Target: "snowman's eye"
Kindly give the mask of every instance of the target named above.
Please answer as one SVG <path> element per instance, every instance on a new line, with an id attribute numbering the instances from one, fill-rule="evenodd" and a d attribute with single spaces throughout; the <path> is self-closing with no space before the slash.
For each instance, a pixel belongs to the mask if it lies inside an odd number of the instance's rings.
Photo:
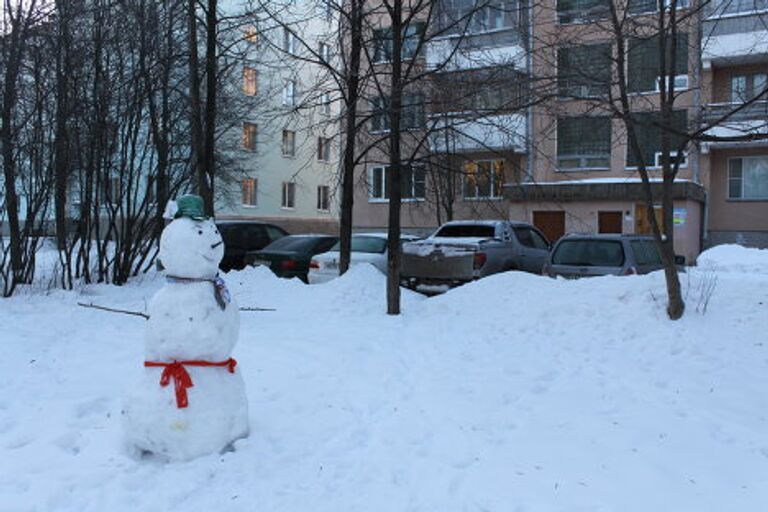
<path id="1" fill-rule="evenodd" d="M 202 232 L 204 231 L 200 230 L 198 232 L 199 235 L 201 235 L 204 233 Z"/>

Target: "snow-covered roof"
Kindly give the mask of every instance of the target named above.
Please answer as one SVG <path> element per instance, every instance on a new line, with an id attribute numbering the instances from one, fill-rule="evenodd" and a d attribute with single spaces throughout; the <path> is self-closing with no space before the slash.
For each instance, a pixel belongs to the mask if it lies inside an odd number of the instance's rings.
<path id="1" fill-rule="evenodd" d="M 638 177 L 604 177 L 602 178 L 591 178 L 576 180 L 568 180 L 544 182 L 538 182 L 530 183 L 530 185 L 540 185 L 544 186 L 561 185 L 598 184 L 625 183 L 639 183 L 643 181 Z M 648 181 L 655 183 L 662 182 L 662 178 L 650 177 Z M 693 182 L 692 180 L 679 178 L 674 181 L 677 182 Z M 509 186 L 518 186 L 516 184 Z"/>

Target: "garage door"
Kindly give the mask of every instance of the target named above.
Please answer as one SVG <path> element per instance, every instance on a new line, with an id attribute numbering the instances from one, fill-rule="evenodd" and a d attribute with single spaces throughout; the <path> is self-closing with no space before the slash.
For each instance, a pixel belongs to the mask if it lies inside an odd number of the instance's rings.
<path id="1" fill-rule="evenodd" d="M 561 211 L 533 211 L 533 224 L 544 233 L 547 238 L 553 243 L 565 234 L 565 212 Z"/>

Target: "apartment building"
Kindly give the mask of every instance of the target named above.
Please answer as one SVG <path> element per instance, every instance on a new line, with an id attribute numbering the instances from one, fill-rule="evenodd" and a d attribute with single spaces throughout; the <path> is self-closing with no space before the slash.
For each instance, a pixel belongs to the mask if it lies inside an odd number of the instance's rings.
<path id="1" fill-rule="evenodd" d="M 334 233 L 338 231 L 336 192 L 339 153 L 338 148 L 337 107 L 330 91 L 322 88 L 322 67 L 312 61 L 332 59 L 337 23 L 331 12 L 319 8 L 316 2 L 302 0 L 275 7 L 282 17 L 280 24 L 265 13 L 262 20 L 240 27 L 244 58 L 236 64 L 241 69 L 239 122 L 229 132 L 229 154 L 238 170 L 228 179 L 219 184 L 219 193 L 216 199 L 217 218 L 226 219 L 267 221 L 279 225 L 291 233 L 318 232 Z"/>
<path id="2" fill-rule="evenodd" d="M 640 152 L 628 144 L 624 124 L 606 99 L 618 97 L 616 68 L 618 34 L 612 33 L 605 2 L 597 0 L 546 0 L 531 4 L 512 0 L 495 0 L 470 17 L 475 21 L 430 40 L 420 59 L 442 71 L 431 79 L 436 96 L 429 103 L 426 126 L 432 131 L 425 161 L 445 161 L 444 168 L 453 169 L 452 218 L 502 217 L 534 223 L 553 240 L 568 232 L 651 233 L 637 167 L 641 160 L 650 171 L 656 196 L 660 198 L 661 131 L 652 125 L 660 109 L 659 51 L 660 37 L 644 27 L 654 27 L 657 1 L 631 0 L 624 7 L 633 30 L 621 35 L 625 54 L 626 84 L 632 113 L 645 126 L 639 133 Z M 765 142 L 693 142 L 673 156 L 681 166 L 674 188 L 674 222 L 676 251 L 692 262 L 704 246 L 729 241 L 768 246 L 768 195 L 765 191 Z M 726 8 L 711 7 L 701 15 L 686 16 L 669 48 L 676 48 L 673 81 L 675 96 L 673 122 L 684 134 L 765 88 L 766 26 L 761 14 L 742 12 L 729 1 Z M 429 172 L 430 163 L 416 194 L 406 195 L 402 221 L 405 229 L 424 231 L 445 218 L 434 177 L 445 174 Z M 381 191 L 379 164 L 361 169 L 354 222 L 360 229 L 374 229 L 386 226 L 386 195 Z M 733 116 L 731 124 L 722 124 L 707 133 L 765 133 L 766 105 L 762 100 Z M 460 19 L 477 4 L 469 0 L 445 0 L 437 20 Z M 686 1 L 678 0 L 678 13 L 692 12 Z"/>
<path id="3" fill-rule="evenodd" d="M 739 243 L 768 248 L 768 140 L 759 140 L 759 136 L 768 134 L 768 95 L 764 94 L 768 81 L 768 2 L 761 0 L 730 0 L 714 2 L 706 8 L 703 22 L 701 46 L 702 70 L 702 116 L 705 121 L 716 121 L 745 102 L 753 102 L 737 112 L 726 122 L 712 129 L 709 133 L 721 137 L 755 135 L 757 140 L 745 142 L 703 142 L 701 159 L 703 182 L 708 192 L 707 207 L 705 211 L 708 244 Z"/>

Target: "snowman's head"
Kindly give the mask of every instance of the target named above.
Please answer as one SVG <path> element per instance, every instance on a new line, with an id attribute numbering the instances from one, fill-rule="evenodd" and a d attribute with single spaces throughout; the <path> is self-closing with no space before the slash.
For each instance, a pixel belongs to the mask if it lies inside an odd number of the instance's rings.
<path id="1" fill-rule="evenodd" d="M 224 255 L 224 245 L 220 234 L 214 222 L 208 219 L 198 220 L 187 217 L 179 217 L 166 226 L 161 235 L 159 257 L 168 275 L 185 278 L 208 279 L 214 278 L 218 271 L 218 265 Z"/>

